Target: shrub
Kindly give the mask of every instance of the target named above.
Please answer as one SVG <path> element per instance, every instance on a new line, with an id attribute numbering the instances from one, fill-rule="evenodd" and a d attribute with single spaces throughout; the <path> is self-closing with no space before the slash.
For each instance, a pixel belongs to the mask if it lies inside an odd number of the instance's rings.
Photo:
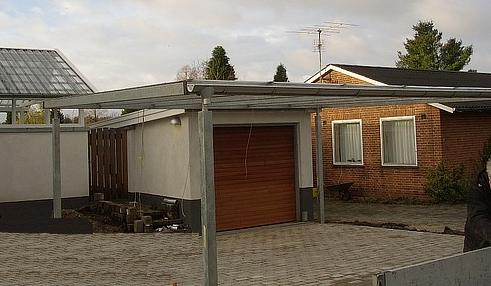
<path id="1" fill-rule="evenodd" d="M 471 182 L 465 171 L 465 168 L 461 165 L 457 167 L 448 167 L 441 161 L 435 168 L 430 170 L 427 175 L 425 189 L 431 198 L 437 202 L 448 202 L 455 203 L 464 201 Z"/>
<path id="2" fill-rule="evenodd" d="M 491 137 L 489 137 L 487 141 L 486 141 L 480 154 L 480 169 L 484 168 L 486 165 L 486 163 L 491 156 Z"/>

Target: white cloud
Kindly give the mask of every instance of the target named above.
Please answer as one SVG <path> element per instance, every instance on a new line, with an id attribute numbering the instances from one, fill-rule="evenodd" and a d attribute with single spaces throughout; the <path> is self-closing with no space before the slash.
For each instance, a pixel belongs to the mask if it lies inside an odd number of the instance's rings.
<path id="1" fill-rule="evenodd" d="M 78 1 L 60 0 L 56 0 L 54 1 L 53 1 L 56 9 L 59 14 L 64 16 L 71 15 L 69 16 L 80 15 L 85 15 L 89 13 L 90 12 L 88 4 L 86 1 Z"/>

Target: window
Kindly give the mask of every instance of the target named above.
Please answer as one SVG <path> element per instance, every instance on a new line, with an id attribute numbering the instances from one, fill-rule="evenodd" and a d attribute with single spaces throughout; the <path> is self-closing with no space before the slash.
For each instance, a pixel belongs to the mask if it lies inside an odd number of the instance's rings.
<path id="1" fill-rule="evenodd" d="M 404 117 L 380 118 L 381 131 L 382 165 L 395 166 L 417 166 L 416 134 L 415 125 L 415 116 L 408 116 Z"/>
<path id="2" fill-rule="evenodd" d="M 333 163 L 339 165 L 363 165 L 362 137 L 361 128 L 361 120 L 357 119 L 358 120 L 346 120 L 334 121 L 332 122 L 333 142 Z"/>

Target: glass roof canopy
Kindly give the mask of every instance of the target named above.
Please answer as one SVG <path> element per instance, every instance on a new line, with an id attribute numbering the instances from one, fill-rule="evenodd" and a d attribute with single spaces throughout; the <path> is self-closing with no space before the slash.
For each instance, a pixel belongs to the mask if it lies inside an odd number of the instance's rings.
<path id="1" fill-rule="evenodd" d="M 0 48 L 0 99 L 26 99 L 47 98 L 64 96 L 69 95 L 81 95 L 95 92 L 93 88 L 59 51 L 53 50 L 20 49 L 8 48 Z"/>

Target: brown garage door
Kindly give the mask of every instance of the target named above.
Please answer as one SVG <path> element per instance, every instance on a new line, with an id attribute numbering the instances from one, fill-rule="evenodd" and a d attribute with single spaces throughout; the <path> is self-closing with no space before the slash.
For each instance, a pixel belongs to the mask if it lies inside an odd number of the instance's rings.
<path id="1" fill-rule="evenodd" d="M 253 126 L 252 128 L 248 127 L 214 127 L 215 178 L 217 230 L 226 230 L 285 222 L 294 221 L 296 217 L 295 194 L 294 131 L 293 126 Z"/>

